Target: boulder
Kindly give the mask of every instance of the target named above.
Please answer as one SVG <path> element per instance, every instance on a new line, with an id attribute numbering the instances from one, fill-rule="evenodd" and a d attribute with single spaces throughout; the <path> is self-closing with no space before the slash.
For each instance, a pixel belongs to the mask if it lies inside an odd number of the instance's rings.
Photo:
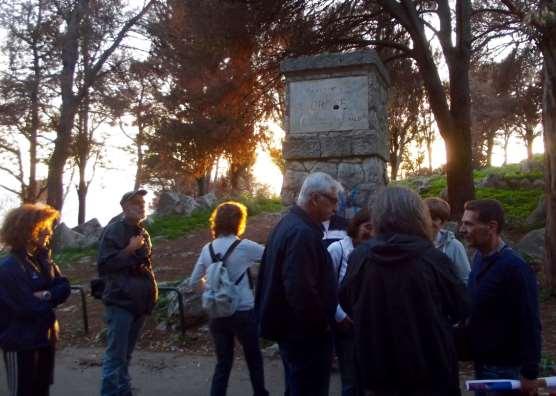
<path id="1" fill-rule="evenodd" d="M 529 262 L 535 265 L 542 265 L 544 259 L 545 229 L 541 228 L 529 232 L 515 245 L 515 249 Z"/>
<path id="2" fill-rule="evenodd" d="M 526 159 L 520 162 L 520 169 L 521 173 L 542 172 L 544 172 L 544 161 L 540 160 L 528 160 Z"/>
<path id="3" fill-rule="evenodd" d="M 213 208 L 216 204 L 218 199 L 214 193 L 210 192 L 210 193 L 204 195 L 197 198 L 196 201 L 200 208 L 209 209 Z"/>
<path id="4" fill-rule="evenodd" d="M 526 220 L 526 224 L 530 226 L 545 226 L 547 213 L 546 212 L 546 208 L 544 194 L 539 201 L 537 206 L 529 215 Z"/>
<path id="5" fill-rule="evenodd" d="M 159 196 L 158 207 L 156 213 L 157 215 L 161 215 L 180 214 L 189 215 L 196 209 L 200 207 L 200 206 L 193 197 L 188 196 L 174 192 L 164 192 Z"/>
<path id="6" fill-rule="evenodd" d="M 480 186 L 480 187 L 487 188 L 500 188 L 505 189 L 509 187 L 508 183 L 507 182 L 501 175 L 495 174 L 489 174 L 481 181 Z"/>
<path id="7" fill-rule="evenodd" d="M 58 251 L 69 248 L 81 248 L 84 237 L 83 235 L 69 228 L 65 223 L 62 223 L 55 228 L 53 238 L 53 250 Z"/>
<path id="8" fill-rule="evenodd" d="M 175 213 L 178 214 L 182 214 L 189 215 L 195 210 L 199 208 L 200 206 L 193 197 L 180 194 L 180 203 L 175 209 Z"/>
<path id="9" fill-rule="evenodd" d="M 543 179 L 535 179 L 532 184 L 533 188 L 543 189 L 544 191 L 545 183 Z"/>
<path id="10" fill-rule="evenodd" d="M 182 293 L 183 300 L 184 316 L 187 324 L 196 323 L 206 320 L 207 316 L 202 307 L 202 290 L 199 288 L 194 288 L 189 286 L 189 278 L 185 278 L 176 288 Z M 168 312 L 168 317 L 177 316 L 179 315 L 179 304 L 176 293 L 169 293 Z"/>
<path id="11" fill-rule="evenodd" d="M 94 218 L 78 226 L 73 228 L 72 230 L 77 232 L 83 235 L 88 238 L 95 238 L 98 240 L 102 234 L 103 228 L 97 218 Z"/>
<path id="12" fill-rule="evenodd" d="M 158 201 L 157 214 L 162 215 L 166 215 L 174 213 L 175 208 L 180 204 L 180 194 L 173 192 L 163 192 L 160 196 Z"/>

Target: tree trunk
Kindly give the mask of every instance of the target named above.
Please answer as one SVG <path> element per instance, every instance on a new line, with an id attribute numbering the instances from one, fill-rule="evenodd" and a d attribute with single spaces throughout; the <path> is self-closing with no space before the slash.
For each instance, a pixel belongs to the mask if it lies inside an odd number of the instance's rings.
<path id="1" fill-rule="evenodd" d="M 494 143 L 494 134 L 490 133 L 489 134 L 487 138 L 487 144 L 486 159 L 486 163 L 487 167 L 491 167 L 492 165 L 492 159 Z"/>
<path id="2" fill-rule="evenodd" d="M 504 143 L 504 148 L 503 146 L 504 152 L 504 165 L 507 165 L 508 155 L 508 150 L 509 140 L 510 136 L 505 136 Z"/>
<path id="3" fill-rule="evenodd" d="M 399 166 L 399 162 L 396 155 L 391 155 L 390 158 L 391 175 L 390 176 L 391 181 L 396 181 L 398 176 Z"/>
<path id="4" fill-rule="evenodd" d="M 427 138 L 426 147 L 427 145 L 428 160 L 429 172 L 432 174 L 433 169 L 432 164 L 432 140 L 428 139 Z"/>
<path id="5" fill-rule="evenodd" d="M 47 188 L 48 194 L 47 203 L 60 211 L 63 205 L 64 196 L 63 187 L 63 177 L 65 164 L 70 154 L 70 147 L 72 139 L 71 135 L 78 104 L 73 91 L 75 74 L 75 70 L 78 58 L 79 38 L 79 29 L 82 16 L 83 4 L 87 5 L 89 0 L 80 0 L 72 12 L 67 23 L 67 30 L 62 41 L 62 57 L 63 67 L 61 75 L 61 88 L 62 102 L 60 112 L 60 120 L 57 129 L 57 136 L 54 142 L 54 149 L 49 162 L 49 168 L 47 182 Z"/>
<path id="6" fill-rule="evenodd" d="M 545 152 L 545 198 L 547 214 L 545 233 L 545 262 L 544 273 L 547 286 L 551 289 L 553 294 L 556 289 L 556 175 L 556 28 L 552 28 L 552 34 L 548 34 L 550 30 L 544 34 L 544 38 L 541 44 L 541 49 L 544 59 L 543 115 L 544 138 Z"/>
<path id="7" fill-rule="evenodd" d="M 445 141 L 447 160 L 446 170 L 447 176 L 448 198 L 451 208 L 451 215 L 453 219 L 459 220 L 464 210 L 464 206 L 465 202 L 474 199 L 474 188 L 472 166 L 470 136 L 462 133 L 451 133 L 446 135 Z"/>
<path id="8" fill-rule="evenodd" d="M 534 130 L 529 128 L 526 132 L 525 141 L 527 152 L 527 158 L 530 162 L 533 158 L 533 150 L 534 134 Z"/>
<path id="9" fill-rule="evenodd" d="M 84 223 L 86 218 L 86 200 L 88 189 L 88 185 L 85 179 L 85 169 L 80 167 L 79 172 L 79 183 L 77 191 L 78 197 L 78 224 L 80 225 Z"/>
<path id="10" fill-rule="evenodd" d="M 196 178 L 197 190 L 198 196 L 202 196 L 208 193 L 208 191 L 210 180 L 210 172 L 203 176 L 201 176 Z"/>
<path id="11" fill-rule="evenodd" d="M 143 122 L 139 120 L 138 125 L 138 133 L 135 140 L 137 152 L 137 160 L 136 164 L 137 168 L 135 177 L 134 190 L 138 190 L 141 184 L 142 180 L 143 155 L 142 146 L 143 142 L 144 132 Z"/>

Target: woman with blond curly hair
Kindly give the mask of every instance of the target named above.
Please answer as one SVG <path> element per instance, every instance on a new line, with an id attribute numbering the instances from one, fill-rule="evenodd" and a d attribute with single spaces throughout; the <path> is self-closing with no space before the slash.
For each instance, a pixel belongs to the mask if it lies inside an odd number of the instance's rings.
<path id="1" fill-rule="evenodd" d="M 253 286 L 250 272 L 250 267 L 261 259 L 265 247 L 251 240 L 238 238 L 244 233 L 247 219 L 247 208 L 239 202 L 229 201 L 217 206 L 212 213 L 210 219 L 210 230 L 214 239 L 203 247 L 190 279 L 190 285 L 197 285 L 206 273 L 212 263 L 220 260 L 224 261 L 231 281 L 236 285 L 239 296 L 237 309 L 231 316 L 212 318 L 209 323 L 209 327 L 213 340 L 217 357 L 217 361 L 212 381 L 210 396 L 225 396 L 229 378 L 233 363 L 234 346 L 236 337 L 242 346 L 249 371 L 254 396 L 263 396 L 268 394 L 264 384 L 264 371 L 254 310 L 254 303 Z"/>
<path id="2" fill-rule="evenodd" d="M 38 204 L 25 204 L 20 207 L 12 210 L 7 214 L 0 230 L 0 240 L 9 253 L 0 263 L 0 346 L 3 350 L 7 375 L 8 391 L 9 396 L 48 396 L 50 386 L 53 382 L 55 344 L 57 339 L 58 325 L 55 317 L 54 308 L 65 301 L 71 292 L 68 280 L 62 276 L 58 268 L 51 260 L 49 242 L 52 235 L 54 222 L 59 218 L 59 212 L 48 205 Z"/>

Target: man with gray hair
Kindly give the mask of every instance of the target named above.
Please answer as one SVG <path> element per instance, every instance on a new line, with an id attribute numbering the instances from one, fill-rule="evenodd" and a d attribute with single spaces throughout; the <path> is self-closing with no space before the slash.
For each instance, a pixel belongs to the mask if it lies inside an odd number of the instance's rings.
<path id="1" fill-rule="evenodd" d="M 259 273 L 255 307 L 258 316 L 261 336 L 278 342 L 285 370 L 286 394 L 293 396 L 302 395 L 328 395 L 332 349 L 331 326 L 334 322 L 334 315 L 337 304 L 336 287 L 336 279 L 329 256 L 322 242 L 321 222 L 329 220 L 336 209 L 338 201 L 338 194 L 342 189 L 341 184 L 325 173 L 315 172 L 306 177 L 301 188 L 297 202 L 274 228 L 267 242 Z"/>

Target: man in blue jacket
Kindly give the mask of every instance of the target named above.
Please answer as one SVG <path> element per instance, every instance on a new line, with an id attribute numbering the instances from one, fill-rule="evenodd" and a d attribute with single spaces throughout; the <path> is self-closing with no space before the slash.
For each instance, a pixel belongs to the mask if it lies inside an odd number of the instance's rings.
<path id="1" fill-rule="evenodd" d="M 473 262 L 468 285 L 472 306 L 469 328 L 471 345 L 477 379 L 521 379 L 522 394 L 532 395 L 536 393 L 536 379 L 538 375 L 541 349 L 541 327 L 539 315 L 538 290 L 536 279 L 528 264 L 502 240 L 500 235 L 504 222 L 504 213 L 501 205 L 498 201 L 489 199 L 470 201 L 466 203 L 460 230 L 470 246 L 477 249 Z"/>
<path id="2" fill-rule="evenodd" d="M 331 325 L 334 321 L 334 315 L 337 304 L 336 283 L 333 267 L 322 241 L 323 234 L 320 224 L 331 217 L 335 210 L 338 202 L 338 194 L 342 189 L 341 185 L 326 173 L 317 172 L 309 175 L 303 183 L 297 202 L 273 230 L 267 242 L 259 273 L 256 301 L 256 311 L 258 315 L 261 336 L 278 342 L 285 372 L 286 391 L 290 396 L 307 395 L 328 395 L 332 347 Z"/>
<path id="3" fill-rule="evenodd" d="M 149 235 L 142 225 L 145 215 L 145 189 L 125 193 L 120 201 L 123 211 L 123 216 L 106 226 L 100 241 L 97 261 L 99 276 L 106 281 L 102 298 L 106 307 L 105 314 L 107 326 L 107 349 L 103 358 L 101 396 L 131 396 L 131 387 L 128 369 L 130 359 L 144 322 L 146 315 L 150 314 L 157 299 L 157 287 L 151 264 L 151 245 Z"/>

